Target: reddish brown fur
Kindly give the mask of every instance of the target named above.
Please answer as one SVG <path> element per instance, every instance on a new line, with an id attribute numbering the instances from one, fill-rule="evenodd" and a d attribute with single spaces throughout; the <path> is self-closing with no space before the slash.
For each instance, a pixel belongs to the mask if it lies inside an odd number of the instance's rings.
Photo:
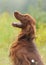
<path id="1" fill-rule="evenodd" d="M 13 63 L 13 65 L 43 65 L 43 64 L 41 60 L 40 56 L 38 52 L 34 42 L 35 36 L 35 34 L 36 30 L 34 29 L 36 29 L 35 26 L 36 23 L 34 18 L 31 18 L 33 17 L 27 14 L 22 14 L 18 12 L 15 12 L 14 14 L 17 19 L 22 23 L 22 25 L 18 24 L 11 24 L 15 27 L 18 27 L 22 29 L 22 32 L 21 30 L 19 37 L 18 35 L 18 39 L 17 42 L 13 43 L 10 49 L 10 57 Z M 36 61 L 33 63 L 32 60 Z"/>

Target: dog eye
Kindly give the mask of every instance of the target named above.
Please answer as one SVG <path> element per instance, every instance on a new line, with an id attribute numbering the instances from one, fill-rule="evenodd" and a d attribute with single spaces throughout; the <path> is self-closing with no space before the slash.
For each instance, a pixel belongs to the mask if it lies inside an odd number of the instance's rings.
<path id="1" fill-rule="evenodd" d="M 30 22 L 30 20 L 27 21 Z"/>

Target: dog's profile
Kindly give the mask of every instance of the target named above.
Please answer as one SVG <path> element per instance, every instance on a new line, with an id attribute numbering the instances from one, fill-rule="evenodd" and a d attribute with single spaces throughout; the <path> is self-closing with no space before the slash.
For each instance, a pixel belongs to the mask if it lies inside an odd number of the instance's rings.
<path id="1" fill-rule="evenodd" d="M 17 17 L 15 18 L 21 22 L 16 23 L 16 22 L 11 24 L 15 27 L 21 28 L 22 29 L 18 37 L 18 40 L 14 43 L 12 45 L 10 49 L 10 57 L 13 63 L 13 65 L 44 65 L 42 61 L 41 62 L 41 58 L 39 54 L 35 45 L 34 39 L 35 39 L 36 26 L 36 22 L 34 18 L 31 16 L 27 14 L 22 14 L 18 12 L 16 12 L 15 11 L 14 16 Z"/>

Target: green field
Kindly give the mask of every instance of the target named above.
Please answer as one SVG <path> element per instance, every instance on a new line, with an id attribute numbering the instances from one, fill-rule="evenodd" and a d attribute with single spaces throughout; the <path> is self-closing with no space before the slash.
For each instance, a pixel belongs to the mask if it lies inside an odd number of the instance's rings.
<path id="1" fill-rule="evenodd" d="M 12 15 L 8 15 L 10 14 L 6 12 L 1 14 L 0 15 L 0 65 L 10 65 L 9 59 L 8 54 L 9 56 L 9 48 L 12 43 L 16 38 L 18 35 L 20 31 L 21 30 L 17 28 L 13 28 L 12 26 L 12 22 L 17 21 Z M 43 17 L 39 19 L 36 14 L 37 25 L 36 23 L 36 27 L 37 29 L 36 36 L 36 44 L 38 48 L 40 54 L 45 65 L 46 65 L 46 23 L 44 22 L 41 23 L 40 21 L 46 21 L 46 19 L 43 15 Z M 41 13 L 41 15 L 40 18 L 42 15 Z"/>

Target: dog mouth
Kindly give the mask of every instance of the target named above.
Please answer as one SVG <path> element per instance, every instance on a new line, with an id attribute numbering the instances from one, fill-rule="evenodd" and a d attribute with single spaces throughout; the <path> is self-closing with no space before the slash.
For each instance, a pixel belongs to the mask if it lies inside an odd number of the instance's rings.
<path id="1" fill-rule="evenodd" d="M 12 25 L 14 27 L 22 28 L 23 26 L 24 25 L 20 22 L 13 22 Z"/>

